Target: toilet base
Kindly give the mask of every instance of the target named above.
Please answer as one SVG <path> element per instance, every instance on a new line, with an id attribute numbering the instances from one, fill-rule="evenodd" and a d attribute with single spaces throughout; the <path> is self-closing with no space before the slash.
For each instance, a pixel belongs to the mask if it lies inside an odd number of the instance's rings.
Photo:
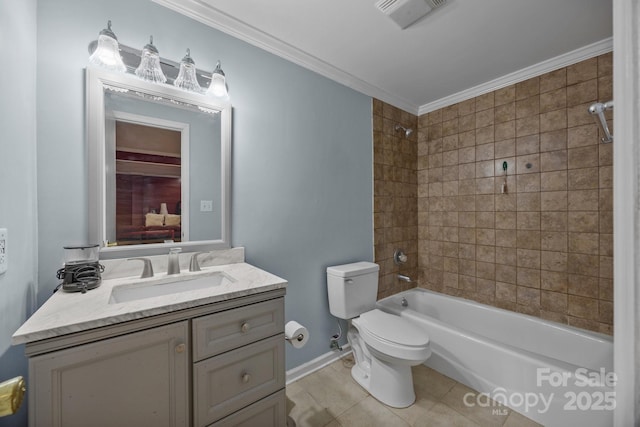
<path id="1" fill-rule="evenodd" d="M 351 370 L 351 374 L 355 381 L 357 382 L 375 398 L 386 405 L 397 408 L 404 408 L 412 405 L 415 401 L 415 395 L 412 378 L 411 366 L 403 365 L 389 364 L 372 356 L 370 370 L 364 369 L 360 364 L 356 363 Z"/>

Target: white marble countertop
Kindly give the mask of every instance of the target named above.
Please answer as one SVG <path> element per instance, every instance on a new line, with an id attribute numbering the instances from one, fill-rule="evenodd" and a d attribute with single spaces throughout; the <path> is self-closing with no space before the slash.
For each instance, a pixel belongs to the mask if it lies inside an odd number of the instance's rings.
<path id="1" fill-rule="evenodd" d="M 167 276 L 165 272 L 157 273 L 154 278 L 138 279 L 134 276 L 104 279 L 99 287 L 84 293 L 69 293 L 61 290 L 55 293 L 15 332 L 12 338 L 12 344 L 27 343 L 142 318 L 259 293 L 287 287 L 287 281 L 283 279 L 244 262 L 203 267 L 201 272 L 184 272 L 177 276 Z M 163 277 L 187 279 L 213 274 L 211 272 L 222 272 L 234 280 L 229 283 L 225 283 L 204 289 L 192 290 L 118 303 L 110 302 L 113 288 L 130 283 L 135 280 L 142 285 Z"/>

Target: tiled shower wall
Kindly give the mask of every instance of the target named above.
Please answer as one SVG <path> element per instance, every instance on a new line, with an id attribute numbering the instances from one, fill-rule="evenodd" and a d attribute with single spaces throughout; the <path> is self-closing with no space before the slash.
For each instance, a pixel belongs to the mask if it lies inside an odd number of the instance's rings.
<path id="1" fill-rule="evenodd" d="M 382 298 L 416 286 L 418 277 L 418 234 L 417 163 L 418 158 L 417 137 L 417 116 L 411 114 L 375 99 L 373 100 L 374 180 L 374 246 L 375 262 L 381 266 L 378 297 Z M 402 249 L 408 256 L 407 264 L 399 266 L 394 264 L 393 256 L 395 249 Z M 407 138 L 402 131 L 395 131 L 396 124 L 413 129 L 413 133 Z M 412 278 L 413 283 L 408 283 L 397 279 L 398 273 Z"/>
<path id="2" fill-rule="evenodd" d="M 570 325 L 611 334 L 613 321 L 612 144 L 599 144 L 599 128 L 586 110 L 592 102 L 612 100 L 612 54 L 605 54 L 481 96 L 420 116 L 418 120 L 417 169 L 417 218 L 419 286 Z M 389 262 L 389 252 L 394 243 L 405 244 L 413 251 L 411 233 L 414 225 L 412 151 L 389 127 L 398 113 L 374 102 L 374 129 L 376 216 L 376 260 L 383 263 L 382 297 L 403 288 L 387 277 L 394 267 Z M 506 177 L 503 171 L 503 162 L 507 165 Z M 506 193 L 501 191 L 506 179 Z"/>

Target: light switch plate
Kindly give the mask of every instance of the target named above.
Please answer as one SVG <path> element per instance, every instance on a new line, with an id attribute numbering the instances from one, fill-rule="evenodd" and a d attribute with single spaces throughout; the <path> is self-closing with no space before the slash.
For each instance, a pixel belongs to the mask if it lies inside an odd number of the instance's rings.
<path id="1" fill-rule="evenodd" d="M 211 200 L 201 200 L 201 204 L 200 211 L 203 212 L 211 212 L 213 209 L 213 201 Z"/>
<path id="2" fill-rule="evenodd" d="M 6 272 L 8 267 L 7 238 L 7 228 L 0 228 L 0 275 Z"/>

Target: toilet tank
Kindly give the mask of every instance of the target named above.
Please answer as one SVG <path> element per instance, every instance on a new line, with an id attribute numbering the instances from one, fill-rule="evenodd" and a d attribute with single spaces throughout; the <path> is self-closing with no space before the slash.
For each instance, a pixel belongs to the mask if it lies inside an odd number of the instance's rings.
<path id="1" fill-rule="evenodd" d="M 353 263 L 327 267 L 327 281 L 329 305 L 331 314 L 336 317 L 344 319 L 350 319 L 359 316 L 360 314 L 374 309 L 377 297 L 379 264 L 368 262 L 358 262 Z"/>

